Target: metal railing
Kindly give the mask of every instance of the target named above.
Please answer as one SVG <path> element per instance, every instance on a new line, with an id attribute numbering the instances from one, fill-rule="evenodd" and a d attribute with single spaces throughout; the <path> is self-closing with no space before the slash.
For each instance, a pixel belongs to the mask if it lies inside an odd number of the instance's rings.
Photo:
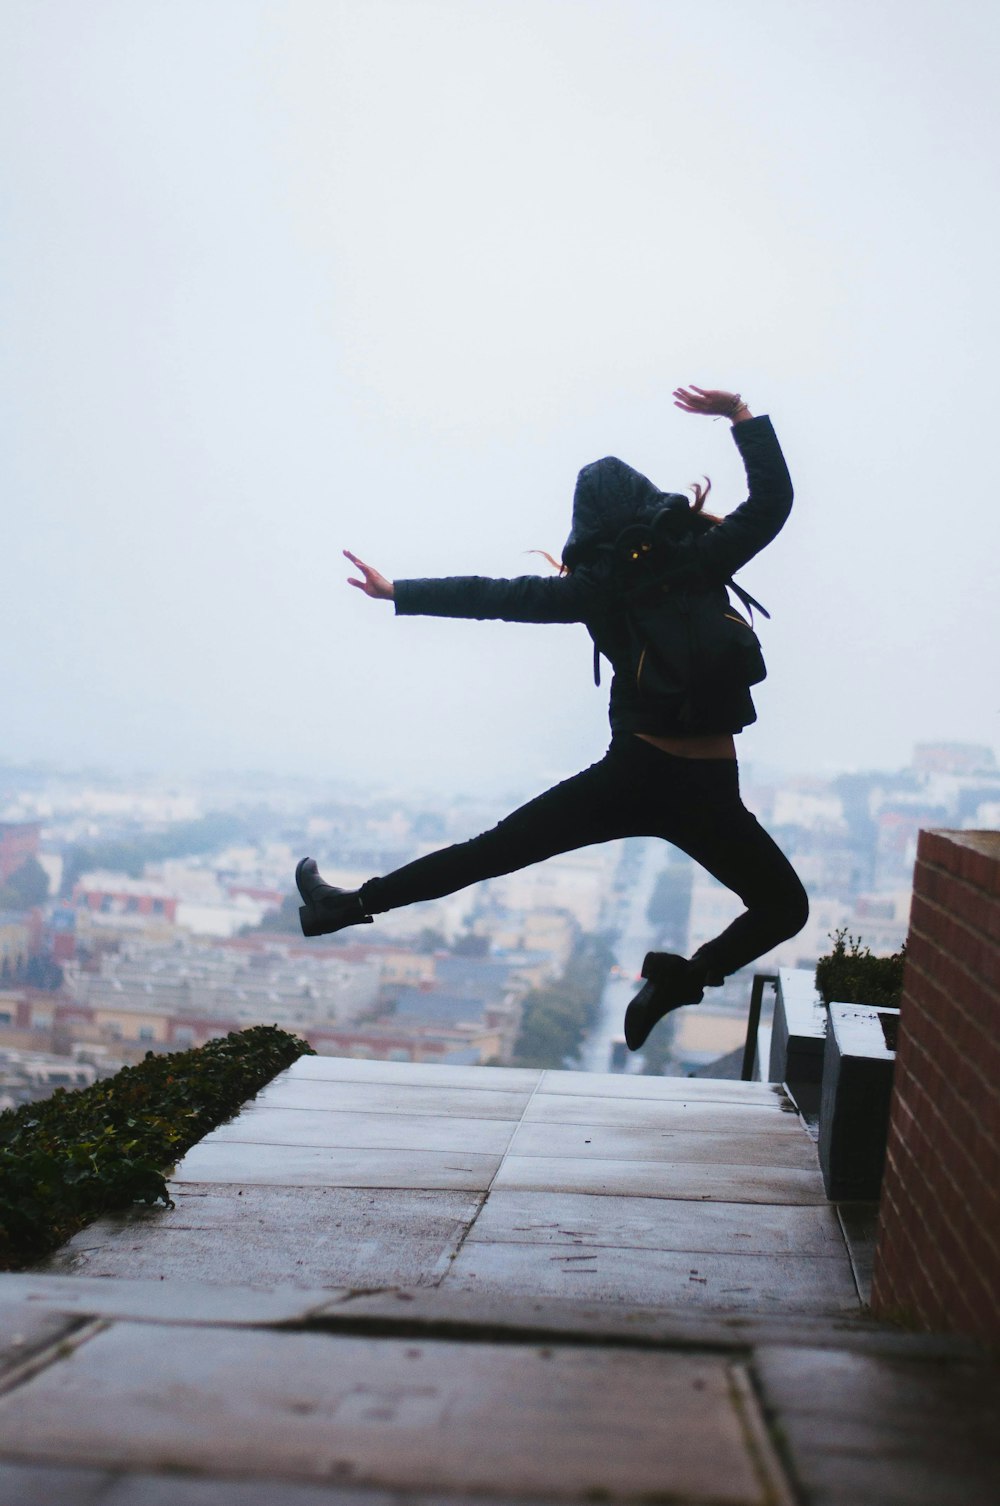
<path id="1" fill-rule="evenodd" d="M 755 973 L 752 985 L 750 1006 L 747 1024 L 747 1030 L 741 1072 L 741 1080 L 746 1081 L 752 1080 L 754 1062 L 757 1050 L 757 1042 L 764 989 L 768 985 L 777 986 L 778 974 Z"/>

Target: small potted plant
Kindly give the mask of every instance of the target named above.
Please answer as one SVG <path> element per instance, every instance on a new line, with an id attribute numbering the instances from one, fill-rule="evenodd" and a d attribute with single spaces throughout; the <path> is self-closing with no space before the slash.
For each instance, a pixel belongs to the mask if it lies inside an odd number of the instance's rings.
<path id="1" fill-rule="evenodd" d="M 839 1200 L 878 1198 L 884 1164 L 906 946 L 892 956 L 875 956 L 861 941 L 842 930 L 834 934 L 832 951 L 817 962 L 816 987 L 830 1014 L 824 1049 L 819 1125 L 819 1154 L 828 1198 Z"/>

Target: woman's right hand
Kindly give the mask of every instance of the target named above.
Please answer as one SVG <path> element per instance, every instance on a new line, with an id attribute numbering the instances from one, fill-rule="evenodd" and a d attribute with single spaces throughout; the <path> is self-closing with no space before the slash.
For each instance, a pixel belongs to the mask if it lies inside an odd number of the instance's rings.
<path id="1" fill-rule="evenodd" d="M 363 580 L 349 577 L 348 583 L 363 591 L 366 595 L 374 599 L 390 600 L 394 598 L 394 586 L 392 581 L 388 580 L 345 548 L 343 552 L 345 556 L 363 575 Z"/>

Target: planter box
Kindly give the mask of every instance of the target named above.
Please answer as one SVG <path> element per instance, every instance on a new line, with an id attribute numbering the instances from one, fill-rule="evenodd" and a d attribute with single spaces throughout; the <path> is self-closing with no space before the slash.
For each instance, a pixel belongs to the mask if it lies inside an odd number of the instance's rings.
<path id="1" fill-rule="evenodd" d="M 833 1002 L 829 1009 L 829 1026 L 823 1060 L 819 1128 L 819 1154 L 827 1196 L 832 1200 L 873 1200 L 879 1196 L 885 1156 L 895 1057 L 895 1037 L 899 1010 Z"/>
<path id="2" fill-rule="evenodd" d="M 797 1100 L 795 1089 L 813 1085 L 817 1092 L 822 1079 L 824 1046 L 827 1029 L 827 1012 L 815 987 L 814 972 L 809 969 L 783 969 L 779 970 L 773 1018 L 768 1077 L 770 1081 L 788 1084 Z"/>

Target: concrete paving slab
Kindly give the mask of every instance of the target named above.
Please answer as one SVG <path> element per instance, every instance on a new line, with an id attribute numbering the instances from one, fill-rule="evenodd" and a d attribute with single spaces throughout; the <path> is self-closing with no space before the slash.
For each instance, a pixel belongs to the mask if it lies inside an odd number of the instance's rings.
<path id="1" fill-rule="evenodd" d="M 469 1242 L 560 1244 L 709 1252 L 724 1254 L 790 1254 L 847 1258 L 835 1210 L 829 1206 L 769 1206 L 765 1204 L 672 1200 L 541 1192 L 518 1192 L 497 1188 L 492 1191 L 468 1235 Z"/>
<path id="2" fill-rule="evenodd" d="M 386 1286 L 417 1287 L 438 1282 L 480 1205 L 480 1194 L 383 1190 L 376 1195 L 364 1188 L 175 1187 L 176 1209 L 138 1209 L 125 1217 L 101 1219 L 76 1235 L 42 1267 L 46 1272 L 120 1278 L 185 1280 L 270 1286 L 288 1283 L 310 1287 L 372 1288 Z"/>
<path id="3" fill-rule="evenodd" d="M 776 1098 L 768 1103 L 726 1103 L 713 1100 L 665 1099 L 638 1099 L 596 1095 L 588 1096 L 538 1091 L 531 1098 L 524 1115 L 525 1123 L 542 1123 L 627 1125 L 634 1128 L 658 1128 L 694 1131 L 701 1133 L 766 1132 L 771 1135 L 784 1134 L 802 1137 L 804 1130 L 790 1103 Z"/>
<path id="4" fill-rule="evenodd" d="M 542 1072 L 539 1091 L 549 1094 L 563 1093 L 575 1096 L 594 1096 L 630 1099 L 649 1099 L 771 1105 L 786 1098 L 781 1085 L 716 1079 L 671 1078 L 656 1076 L 597 1073 L 582 1073 L 577 1071 L 549 1069 Z M 314 1058 L 300 1058 L 298 1062 Z"/>
<path id="5" fill-rule="evenodd" d="M 0 1399 L 0 1422 L 11 1458 L 57 1459 L 100 1467 L 245 1475 L 252 1479 L 310 1479 L 338 1485 L 515 1496 L 530 1493 L 561 1498 L 649 1494 L 761 1506 L 770 1496 L 750 1460 L 727 1366 L 723 1358 L 615 1350 L 365 1339 L 301 1333 L 251 1333 L 239 1330 L 168 1329 L 151 1345 L 148 1328 L 122 1322 L 102 1332 L 71 1356 Z"/>
<path id="6" fill-rule="evenodd" d="M 878 1417 L 882 1428 L 908 1431 L 947 1421 L 950 1428 L 967 1429 L 1000 1447 L 1000 1438 L 992 1439 L 1000 1413 L 1000 1369 L 969 1359 L 951 1359 L 944 1365 L 921 1359 L 859 1355 L 832 1348 L 789 1349 L 763 1346 L 756 1358 L 755 1368 L 773 1403 L 783 1411 L 814 1414 L 865 1424 Z"/>
<path id="7" fill-rule="evenodd" d="M 25 1314 L 35 1311 L 86 1317 L 133 1318 L 151 1322 L 245 1326 L 261 1326 L 301 1320 L 328 1307 L 332 1299 L 329 1289 L 309 1291 L 288 1285 L 269 1290 L 243 1285 L 238 1287 L 196 1282 L 125 1279 L 111 1281 L 96 1277 L 25 1273 L 0 1273 L 0 1304 L 26 1304 Z"/>
<path id="8" fill-rule="evenodd" d="M 859 1304 L 848 1261 L 831 1257 L 773 1255 L 741 1256 L 572 1244 L 549 1244 L 542 1253 L 536 1244 L 466 1242 L 445 1278 L 445 1286 L 486 1293 L 607 1303 L 636 1304 L 681 1311 L 687 1308 L 710 1308 L 730 1313 L 751 1312 L 758 1314 L 788 1312 L 827 1315 L 859 1312 Z"/>
<path id="9" fill-rule="evenodd" d="M 371 1187 L 434 1190 L 487 1190 L 500 1164 L 501 1156 L 452 1151 L 259 1145 L 207 1138 L 192 1148 L 173 1173 L 176 1185 L 194 1182 L 243 1185 Z"/>
<path id="10" fill-rule="evenodd" d="M 910 1357 L 852 1354 L 831 1348 L 760 1347 L 753 1362 L 769 1413 L 786 1439 L 799 1480 L 812 1499 L 834 1506 L 959 1506 L 994 1506 L 1000 1495 L 1000 1443 L 996 1424 L 1000 1413 L 1000 1370 L 981 1361 L 960 1360 L 928 1361 Z"/>
<path id="11" fill-rule="evenodd" d="M 299 1057 L 285 1072 L 294 1080 L 316 1079 L 328 1081 L 393 1084 L 433 1087 L 486 1089 L 522 1093 L 534 1091 L 542 1075 L 541 1070 L 531 1069 L 413 1063 L 315 1055 Z"/>
<path id="12" fill-rule="evenodd" d="M 361 1110 L 386 1115 L 426 1114 L 501 1120 L 519 1119 L 531 1096 L 530 1092 L 402 1083 L 357 1082 L 322 1078 L 293 1078 L 283 1071 L 252 1100 L 256 1106 L 339 1111 Z"/>
<path id="13" fill-rule="evenodd" d="M 201 1141 L 202 1146 L 228 1142 L 309 1147 L 367 1148 L 445 1151 L 462 1150 L 479 1154 L 503 1154 L 517 1125 L 515 1120 L 466 1119 L 429 1115 L 385 1115 L 375 1112 L 306 1110 L 262 1107 L 250 1102 L 235 1119 L 218 1127 Z"/>
<path id="14" fill-rule="evenodd" d="M 819 1166 L 815 1145 L 801 1129 L 796 1135 L 772 1134 L 765 1125 L 759 1130 L 709 1133 L 647 1126 L 634 1128 L 626 1124 L 593 1124 L 523 1123 L 517 1127 L 510 1141 L 510 1155 L 613 1159 L 707 1165 L 744 1165 L 748 1167 L 783 1167 L 818 1172 Z"/>
<path id="15" fill-rule="evenodd" d="M 117 1479 L 109 1471 L 12 1464 L 0 1461 L 0 1501 L 5 1506 L 108 1506 L 109 1494 Z"/>
<path id="16" fill-rule="evenodd" d="M 245 1479 L 191 1478 L 175 1475 L 143 1475 L 119 1477 L 99 1506 L 442 1506 L 441 1498 L 418 1493 L 346 1488 L 275 1480 L 253 1481 Z M 483 1498 L 449 1495 L 447 1506 L 484 1506 Z M 513 1502 L 504 1503 L 491 1495 L 490 1506 L 514 1506 Z M 515 1506 L 532 1506 L 532 1502 L 520 1497 Z"/>
<path id="17" fill-rule="evenodd" d="M 269 1480 L 225 1479 L 218 1476 L 195 1478 L 174 1474 L 116 1474 L 106 1471 L 0 1463 L 0 1502 L 5 1506 L 441 1506 L 440 1498 L 420 1494 L 336 1488 L 326 1485 Z M 448 1497 L 448 1506 L 483 1506 L 483 1497 Z M 489 1506 L 514 1506 L 492 1496 Z M 533 1506 L 521 1496 L 515 1506 Z"/>
<path id="18" fill-rule="evenodd" d="M 18 1300 L 0 1300 L 0 1379 L 20 1367 L 33 1356 L 68 1337 L 78 1325 L 78 1321 L 60 1314 L 27 1308 Z"/>
<path id="19" fill-rule="evenodd" d="M 826 1204 L 826 1198 L 821 1175 L 816 1171 L 777 1167 L 599 1159 L 586 1157 L 521 1156 L 507 1153 L 492 1187 L 513 1189 L 738 1202 L 769 1203 L 776 1205 Z"/>
<path id="20" fill-rule="evenodd" d="M 980 1461 L 960 1457 L 933 1468 L 918 1455 L 894 1455 L 888 1452 L 882 1457 L 860 1457 L 840 1452 L 835 1453 L 809 1448 L 808 1452 L 795 1456 L 802 1459 L 800 1478 L 811 1506 L 995 1506 L 1000 1496 L 1000 1479 L 995 1472 L 984 1471 Z M 800 1446 L 808 1447 L 807 1441 L 802 1439 Z"/>

